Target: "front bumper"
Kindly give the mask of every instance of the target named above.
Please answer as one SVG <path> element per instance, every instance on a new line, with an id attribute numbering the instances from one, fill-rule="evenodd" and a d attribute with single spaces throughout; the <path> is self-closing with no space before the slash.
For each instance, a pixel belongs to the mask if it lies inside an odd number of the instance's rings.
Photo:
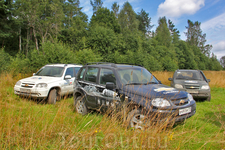
<path id="1" fill-rule="evenodd" d="M 158 121 L 161 120 L 166 120 L 164 119 L 169 120 L 175 122 L 183 121 L 188 118 L 189 118 L 195 114 L 196 112 L 196 105 L 195 101 L 191 101 L 190 103 L 182 106 L 177 106 L 165 109 L 156 109 L 158 108 L 152 109 L 152 110 L 149 114 L 149 115 L 154 118 L 153 119 Z M 181 110 L 188 109 L 186 108 L 190 108 L 191 111 L 187 113 L 183 114 L 180 114 L 179 111 Z"/>
<path id="2" fill-rule="evenodd" d="M 210 89 L 208 90 L 192 89 L 194 90 L 190 89 L 179 89 L 177 90 L 185 91 L 189 93 L 194 97 L 192 98 L 208 98 L 210 95 Z"/>
<path id="3" fill-rule="evenodd" d="M 18 86 L 14 86 L 14 93 L 17 95 L 28 97 L 37 98 L 46 98 L 48 95 L 48 89 L 44 88 L 25 88 Z"/>

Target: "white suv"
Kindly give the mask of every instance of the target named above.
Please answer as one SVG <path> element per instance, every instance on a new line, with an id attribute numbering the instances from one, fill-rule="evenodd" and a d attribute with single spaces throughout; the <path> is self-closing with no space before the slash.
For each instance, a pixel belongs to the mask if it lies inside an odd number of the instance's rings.
<path id="1" fill-rule="evenodd" d="M 71 94 L 73 93 L 74 83 L 75 78 L 77 73 L 82 66 L 83 65 L 69 64 L 49 64 L 44 66 L 36 73 L 34 73 L 32 77 L 25 78 L 20 80 L 15 84 L 14 89 L 14 93 L 18 95 L 24 96 L 41 99 L 47 99 L 48 104 L 55 104 L 57 100 L 60 100 L 62 95 Z"/>

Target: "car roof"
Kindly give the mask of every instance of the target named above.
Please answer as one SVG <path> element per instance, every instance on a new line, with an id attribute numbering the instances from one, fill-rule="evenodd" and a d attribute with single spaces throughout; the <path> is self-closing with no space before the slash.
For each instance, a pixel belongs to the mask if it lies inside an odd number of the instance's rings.
<path id="1" fill-rule="evenodd" d="M 65 66 L 71 67 L 69 66 L 78 67 L 82 67 L 82 65 L 80 64 L 48 64 L 44 66 L 50 66 L 63 67 L 67 67 Z"/>
<path id="2" fill-rule="evenodd" d="M 180 69 L 176 70 L 176 72 L 183 71 L 189 71 L 194 72 L 192 71 L 196 72 L 199 72 L 199 70 L 195 70 L 187 69 Z"/>
<path id="3" fill-rule="evenodd" d="M 133 64 L 121 64 L 109 63 L 105 62 L 107 63 L 101 62 L 96 62 L 98 63 L 94 62 L 96 63 L 88 63 L 84 65 L 87 66 L 94 67 L 98 67 L 113 68 L 131 68 L 132 67 L 136 68 L 143 67 L 141 65 Z"/>

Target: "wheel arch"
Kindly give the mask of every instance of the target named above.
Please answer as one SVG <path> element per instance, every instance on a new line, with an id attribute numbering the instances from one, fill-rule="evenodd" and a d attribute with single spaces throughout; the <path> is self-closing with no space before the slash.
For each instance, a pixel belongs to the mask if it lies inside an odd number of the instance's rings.
<path id="1" fill-rule="evenodd" d="M 56 89 L 57 93 L 57 100 L 60 100 L 61 98 L 61 88 L 59 86 L 56 86 L 52 87 L 49 89 L 47 99 L 48 99 L 50 91 L 54 89 Z"/>

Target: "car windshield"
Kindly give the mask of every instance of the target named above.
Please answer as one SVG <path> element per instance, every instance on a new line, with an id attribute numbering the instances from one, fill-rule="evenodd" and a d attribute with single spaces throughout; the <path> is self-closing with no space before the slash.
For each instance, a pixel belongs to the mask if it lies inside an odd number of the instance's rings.
<path id="1" fill-rule="evenodd" d="M 63 73 L 64 67 L 57 67 L 53 66 L 55 67 L 51 66 L 46 66 L 42 68 L 34 75 L 37 76 L 46 76 L 57 77 L 61 77 Z"/>
<path id="2" fill-rule="evenodd" d="M 127 84 L 125 85 L 132 84 L 157 84 L 159 83 L 157 79 L 147 70 L 143 68 L 122 68 L 124 69 L 120 69 L 119 68 L 118 73 L 123 84 Z"/>
<path id="3" fill-rule="evenodd" d="M 201 72 L 195 71 L 178 71 L 175 76 L 175 79 L 182 80 L 203 80 L 203 76 L 199 73 Z"/>

